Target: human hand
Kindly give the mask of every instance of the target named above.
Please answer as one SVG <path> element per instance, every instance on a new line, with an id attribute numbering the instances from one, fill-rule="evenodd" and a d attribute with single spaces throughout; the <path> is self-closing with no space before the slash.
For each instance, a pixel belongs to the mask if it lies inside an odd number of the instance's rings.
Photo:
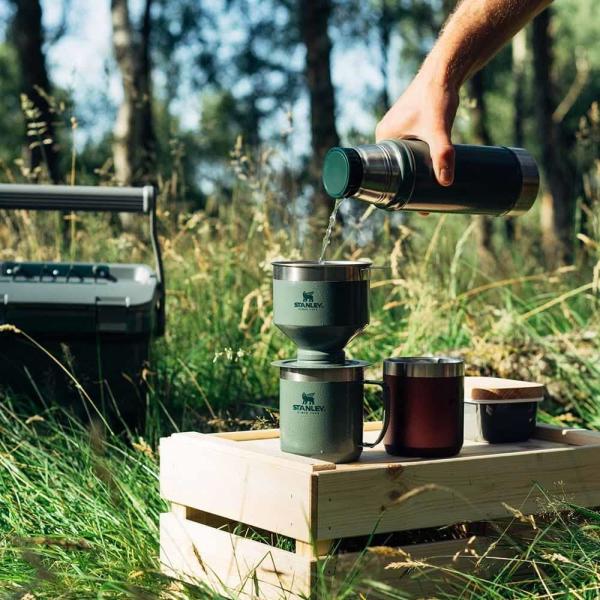
<path id="1" fill-rule="evenodd" d="M 444 83 L 432 74 L 425 65 L 405 91 L 379 122 L 376 128 L 376 141 L 413 136 L 425 141 L 429 145 L 435 176 L 441 185 L 448 186 L 452 184 L 454 177 L 454 149 L 451 142 L 451 131 L 459 103 L 458 88 Z"/>

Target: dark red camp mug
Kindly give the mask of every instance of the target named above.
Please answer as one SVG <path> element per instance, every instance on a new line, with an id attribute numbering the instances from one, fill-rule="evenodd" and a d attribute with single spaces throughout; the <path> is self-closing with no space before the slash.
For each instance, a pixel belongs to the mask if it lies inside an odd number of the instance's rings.
<path id="1" fill-rule="evenodd" d="M 417 457 L 445 457 L 459 454 L 463 444 L 464 412 L 463 402 L 464 364 L 461 359 L 446 357 L 395 357 L 384 360 L 384 379 L 389 395 L 389 424 L 384 443 L 387 453 L 394 455 Z"/>

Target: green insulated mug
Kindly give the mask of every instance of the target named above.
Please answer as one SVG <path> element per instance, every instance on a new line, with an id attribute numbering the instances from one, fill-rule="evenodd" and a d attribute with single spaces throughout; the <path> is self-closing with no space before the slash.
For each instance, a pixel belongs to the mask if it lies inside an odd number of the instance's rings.
<path id="1" fill-rule="evenodd" d="M 361 361 L 346 361 L 345 365 L 314 367 L 298 367 L 296 361 L 288 360 L 273 363 L 280 368 L 280 442 L 282 451 L 338 463 L 354 462 L 360 457 L 363 447 L 372 447 L 380 443 L 387 430 L 387 397 L 383 382 L 363 380 L 364 367 L 369 364 Z M 363 442 L 363 390 L 365 383 L 382 386 L 384 407 L 384 424 L 380 434 L 374 443 Z"/>
<path id="2" fill-rule="evenodd" d="M 344 364 L 344 347 L 354 336 L 365 328 L 369 321 L 369 282 L 371 263 L 367 261 L 277 261 L 273 263 L 273 305 L 275 325 L 298 345 L 298 361 Z"/>

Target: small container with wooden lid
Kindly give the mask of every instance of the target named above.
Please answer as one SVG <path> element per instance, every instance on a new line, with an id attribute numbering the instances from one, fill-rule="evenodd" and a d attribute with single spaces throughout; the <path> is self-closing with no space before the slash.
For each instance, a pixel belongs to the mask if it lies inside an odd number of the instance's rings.
<path id="1" fill-rule="evenodd" d="M 489 377 L 465 377 L 465 439 L 478 442 L 501 443 L 510 443 L 526 441 L 533 435 L 536 424 L 537 406 L 544 398 L 544 386 L 538 383 Z"/>

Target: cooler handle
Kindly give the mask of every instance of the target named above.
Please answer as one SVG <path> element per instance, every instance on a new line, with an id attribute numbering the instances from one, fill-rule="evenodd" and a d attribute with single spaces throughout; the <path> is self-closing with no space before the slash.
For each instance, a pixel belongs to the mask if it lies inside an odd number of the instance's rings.
<path id="1" fill-rule="evenodd" d="M 150 186 L 138 187 L 107 187 L 21 184 L 0 184 L 0 209 L 54 210 L 77 211 L 119 212 L 143 213 L 147 214 L 154 210 L 155 200 L 154 188 Z"/>

